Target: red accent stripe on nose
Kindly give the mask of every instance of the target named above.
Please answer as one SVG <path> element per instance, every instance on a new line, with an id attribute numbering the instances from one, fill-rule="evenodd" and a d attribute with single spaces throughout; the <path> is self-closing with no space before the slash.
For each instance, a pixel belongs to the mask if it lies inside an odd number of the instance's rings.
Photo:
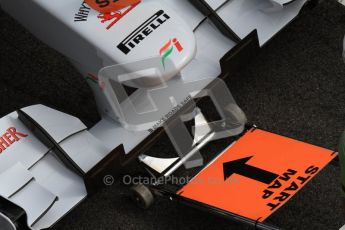
<path id="1" fill-rule="evenodd" d="M 179 39 L 174 38 L 173 41 L 174 44 L 178 51 L 178 52 L 182 52 L 183 50 L 183 48 L 181 44 L 178 40 Z"/>

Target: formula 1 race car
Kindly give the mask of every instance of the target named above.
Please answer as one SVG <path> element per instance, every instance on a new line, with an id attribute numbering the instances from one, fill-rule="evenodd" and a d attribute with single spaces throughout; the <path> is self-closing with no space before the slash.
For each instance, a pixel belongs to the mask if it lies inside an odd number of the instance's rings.
<path id="1" fill-rule="evenodd" d="M 143 207 L 148 207 L 152 202 L 152 194 L 164 196 L 263 229 L 279 229 L 263 222 L 285 203 L 336 156 L 334 152 L 273 134 L 247 125 L 246 117 L 220 79 L 227 77 L 295 18 L 306 5 L 316 2 L 305 0 L 159 0 L 142 0 L 115 12 L 101 13 L 94 10 L 82 0 L 61 0 L 57 1 L 35 0 L 0 0 L 0 6 L 38 38 L 67 57 L 85 78 L 93 91 L 102 120 L 89 130 L 79 119 L 42 105 L 28 106 L 0 119 L 0 142 L 0 224 L 5 230 L 26 229 L 46 229 L 51 227 L 103 184 L 105 175 L 119 175 L 127 163 L 138 159 L 155 177 L 168 177 L 177 172 L 184 165 L 187 169 L 207 163 L 207 167 L 202 168 L 193 176 L 194 180 L 204 181 L 221 177 L 223 185 L 214 187 L 204 183 L 190 183 L 172 190 L 158 183 L 149 187 L 138 186 L 133 189 Z M 164 132 L 168 133 L 179 155 L 167 158 L 144 155 L 144 151 L 154 144 Z M 233 141 L 216 159 L 205 162 L 200 157 L 200 150 L 211 141 L 228 137 Z M 206 96 L 211 97 L 221 117 L 220 121 L 209 122 L 195 103 Z M 233 183 L 224 183 L 235 176 L 246 178 L 246 182 L 239 187 Z M 183 127 L 184 122 L 194 120 L 193 138 Z M 231 198 L 224 199 L 223 190 L 233 191 Z M 245 202 L 238 197 L 244 190 L 247 194 Z M 285 149 L 277 158 L 277 148 Z M 215 193 L 215 200 L 205 194 Z M 294 152 L 289 152 L 288 146 L 294 146 Z M 256 203 L 257 209 L 248 208 Z M 248 151 L 252 152 L 250 156 L 245 155 Z"/>

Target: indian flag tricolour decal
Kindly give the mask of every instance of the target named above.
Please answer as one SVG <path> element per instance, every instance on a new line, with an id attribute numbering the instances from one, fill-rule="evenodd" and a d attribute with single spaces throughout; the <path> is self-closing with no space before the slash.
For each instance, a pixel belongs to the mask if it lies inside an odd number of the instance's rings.
<path id="1" fill-rule="evenodd" d="M 165 63 L 167 58 L 173 53 L 174 49 L 176 49 L 180 54 L 183 50 L 183 48 L 182 46 L 178 40 L 178 39 L 175 38 L 170 40 L 160 49 L 160 54 L 162 58 L 162 62 L 164 69 L 165 67 Z"/>

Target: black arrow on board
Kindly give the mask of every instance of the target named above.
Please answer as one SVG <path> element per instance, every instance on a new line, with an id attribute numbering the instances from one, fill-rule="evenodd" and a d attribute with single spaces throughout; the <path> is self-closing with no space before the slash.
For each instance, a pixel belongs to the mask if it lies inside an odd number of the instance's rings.
<path id="1" fill-rule="evenodd" d="M 248 157 L 229 162 L 223 163 L 224 177 L 224 181 L 226 181 L 231 175 L 236 174 L 258 181 L 267 184 L 271 184 L 278 176 L 278 175 L 268 171 L 260 169 L 256 167 L 245 164 L 253 157 L 251 156 L 252 157 Z"/>

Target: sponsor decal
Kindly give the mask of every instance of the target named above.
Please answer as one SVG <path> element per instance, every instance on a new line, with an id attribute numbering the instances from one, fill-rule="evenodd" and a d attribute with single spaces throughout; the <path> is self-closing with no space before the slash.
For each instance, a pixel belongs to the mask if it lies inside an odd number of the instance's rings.
<path id="1" fill-rule="evenodd" d="M 96 84 L 98 84 L 99 79 L 97 78 L 99 77 L 94 76 L 94 75 L 89 73 L 86 77 L 86 80 Z"/>
<path id="2" fill-rule="evenodd" d="M 165 62 L 168 57 L 172 54 L 175 49 L 180 53 L 183 51 L 183 47 L 177 38 L 174 38 L 170 40 L 159 50 L 162 59 L 162 63 L 164 68 L 165 68 Z"/>
<path id="3" fill-rule="evenodd" d="M 6 130 L 6 131 L 0 138 L 0 154 L 1 154 L 12 145 L 16 142 L 20 141 L 23 138 L 27 137 L 29 135 L 21 133 L 16 130 L 16 128 L 12 127 L 11 127 Z"/>
<path id="4" fill-rule="evenodd" d="M 85 0 L 86 3 L 91 7 L 97 11 L 103 13 L 108 13 L 116 11 L 124 8 L 137 3 L 141 1 L 139 0 Z"/>
<path id="5" fill-rule="evenodd" d="M 119 44 L 118 43 L 117 48 L 127 55 L 128 54 L 143 41 L 162 25 L 170 19 L 170 15 L 166 14 L 164 10 L 160 10 L 148 19 L 142 24 L 138 27 Z"/>
<path id="6" fill-rule="evenodd" d="M 87 21 L 89 14 L 91 10 L 91 9 L 84 1 L 79 9 L 78 13 L 75 14 L 74 21 L 77 22 L 82 22 Z"/>
<path id="7" fill-rule="evenodd" d="M 100 20 L 100 22 L 107 25 L 106 28 L 108 30 L 110 29 L 126 15 L 139 5 L 142 1 L 138 1 L 134 4 L 119 10 L 113 12 L 101 13 L 96 17 Z M 74 21 L 77 22 L 86 22 L 88 19 L 91 8 L 87 6 L 88 5 L 84 2 L 79 9 L 78 13 L 75 14 Z"/>
<path id="8" fill-rule="evenodd" d="M 126 15 L 133 10 L 136 6 L 140 4 L 141 1 L 140 1 L 135 4 L 121 10 L 114 12 L 107 13 L 101 14 L 97 17 L 102 20 L 101 21 L 102 23 L 111 22 L 107 25 L 106 29 L 108 30 L 111 28 Z"/>
<path id="9" fill-rule="evenodd" d="M 98 77 L 97 77 L 94 75 L 90 73 L 88 73 L 86 77 L 86 80 L 93 83 L 94 84 L 95 84 L 99 85 L 102 91 L 104 91 L 106 86 L 105 87 L 105 83 L 104 82 L 100 82 Z"/>

